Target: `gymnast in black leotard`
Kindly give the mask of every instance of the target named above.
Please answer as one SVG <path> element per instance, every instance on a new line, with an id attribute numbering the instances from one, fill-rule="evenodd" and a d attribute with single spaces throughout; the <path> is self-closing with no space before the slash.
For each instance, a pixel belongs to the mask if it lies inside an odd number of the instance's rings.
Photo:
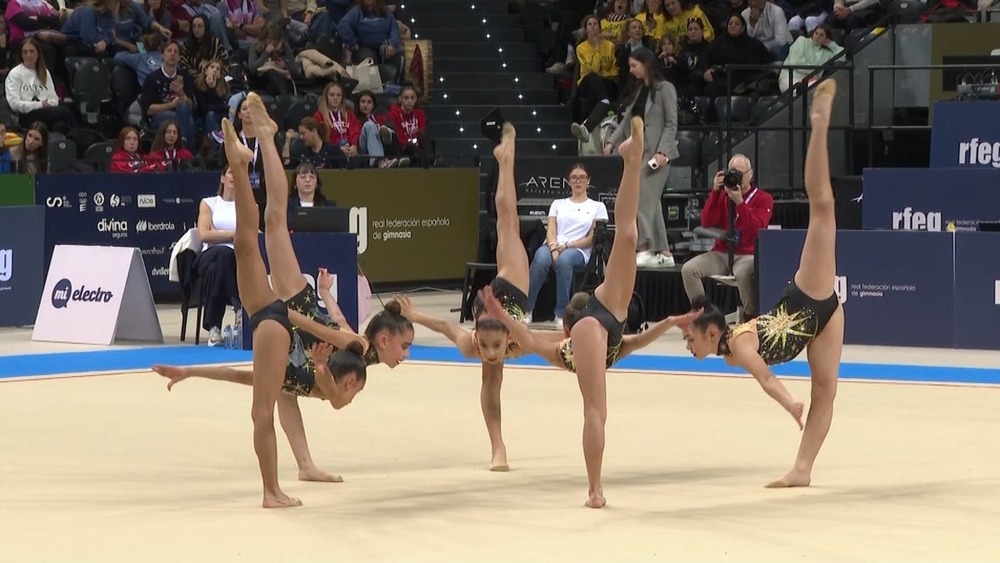
<path id="1" fill-rule="evenodd" d="M 564 338 L 554 341 L 530 330 L 504 308 L 491 287 L 484 288 L 480 296 L 490 317 L 500 320 L 525 352 L 536 353 L 554 365 L 576 373 L 584 403 L 583 445 L 589 484 L 587 507 L 600 508 L 606 504 L 601 479 L 604 444 L 604 423 L 607 413 L 606 386 L 606 369 L 631 352 L 647 345 L 672 326 L 683 326 L 698 315 L 694 312 L 684 316 L 665 319 L 639 335 L 623 335 L 625 321 L 635 285 L 639 172 L 643 167 L 646 140 L 642 119 L 634 117 L 620 125 L 630 130 L 629 137 L 618 149 L 624 160 L 624 169 L 614 208 L 616 229 L 604 280 L 591 295 L 580 293 L 574 295 L 563 316 Z"/>
<path id="2" fill-rule="evenodd" d="M 729 329 L 721 312 L 705 301 L 693 303 L 693 307 L 702 307 L 705 313 L 690 324 L 684 335 L 689 351 L 700 360 L 715 353 L 721 355 L 727 363 L 741 367 L 754 376 L 767 394 L 781 404 L 795 419 L 802 429 L 803 402 L 795 401 L 782 384 L 772 373 L 768 366 L 790 361 L 806 349 L 811 375 L 811 402 L 797 457 L 791 470 L 785 476 L 767 485 L 774 488 L 810 485 L 813 465 L 831 425 L 844 333 L 844 313 L 834 289 L 836 270 L 835 250 L 836 222 L 827 151 L 827 136 L 836 86 L 833 80 L 825 80 L 817 86 L 810 106 L 812 127 L 805 165 L 805 182 L 810 212 L 809 223 L 798 269 L 780 301 L 773 310 L 751 321 Z"/>

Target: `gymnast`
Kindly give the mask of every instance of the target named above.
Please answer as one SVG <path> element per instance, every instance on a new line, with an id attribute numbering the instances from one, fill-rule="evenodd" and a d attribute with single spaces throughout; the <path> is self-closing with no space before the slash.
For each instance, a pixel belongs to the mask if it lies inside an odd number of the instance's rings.
<path id="1" fill-rule="evenodd" d="M 831 79 L 818 84 L 812 100 L 810 116 L 812 128 L 805 163 L 804 179 L 809 203 L 809 223 L 798 270 L 775 308 L 753 320 L 728 329 L 722 313 L 705 300 L 692 306 L 704 309 L 703 314 L 692 322 L 685 332 L 688 350 L 700 360 L 713 353 L 722 356 L 728 364 L 739 366 L 754 376 L 767 394 L 781 404 L 796 420 L 802 429 L 803 403 L 794 400 L 768 367 L 790 361 L 806 350 L 811 373 L 811 403 L 794 466 L 784 477 L 768 484 L 769 488 L 810 486 L 813 465 L 830 428 L 843 344 L 845 316 L 834 288 L 836 269 L 835 249 L 836 229 L 834 202 L 828 163 L 827 137 L 836 85 Z"/>
<path id="2" fill-rule="evenodd" d="M 507 329 L 496 319 L 486 313 L 480 300 L 476 299 L 473 304 L 474 329 L 468 332 L 456 324 L 424 314 L 416 309 L 406 296 L 398 295 L 393 298 L 400 304 L 403 315 L 411 321 L 448 337 L 465 357 L 482 359 L 481 406 L 492 447 L 491 471 L 509 471 L 507 455 L 501 432 L 500 394 L 502 382 L 504 359 L 521 356 L 521 351 Z M 497 208 L 497 275 L 489 284 L 509 315 L 520 322 L 525 316 L 529 283 L 529 268 L 526 250 L 520 238 L 519 219 L 517 212 L 514 170 L 516 130 L 511 123 L 504 123 L 500 143 L 492 151 L 498 162 L 499 174 L 495 199 Z"/>
<path id="3" fill-rule="evenodd" d="M 252 93 L 246 100 L 247 109 L 259 125 L 257 129 L 266 133 L 261 137 L 260 154 L 263 161 L 267 192 L 265 244 L 271 268 L 271 284 L 275 293 L 284 300 L 292 327 L 291 347 L 286 349 L 285 381 L 277 401 L 280 420 L 296 459 L 301 480 L 339 482 L 341 478 L 318 469 L 311 457 L 297 400 L 298 396 L 315 397 L 329 400 L 338 408 L 345 407 L 364 386 L 363 376 L 333 398 L 324 387 L 328 382 L 314 376 L 314 360 L 309 357 L 310 350 L 322 341 L 332 345 L 332 349 L 352 349 L 361 351 L 364 366 L 383 362 L 391 368 L 402 362 L 408 355 L 413 336 L 413 325 L 400 314 L 399 304 L 391 302 L 370 320 L 362 337 L 354 333 L 343 318 L 330 291 L 332 279 L 326 270 L 320 270 L 317 287 L 332 314 L 344 324 L 336 322 L 319 308 L 318 299 L 301 272 L 287 229 L 288 184 L 270 130 L 276 127 L 267 114 L 260 97 Z M 169 379 L 168 388 L 189 377 L 197 377 L 253 385 L 253 372 L 224 367 L 179 367 L 156 365 L 153 370 Z"/>
<path id="4" fill-rule="evenodd" d="M 575 293 L 564 314 L 564 332 L 558 342 L 547 341 L 508 313 L 495 296 L 495 288 L 488 286 L 479 294 L 489 315 L 500 320 L 525 352 L 537 354 L 554 365 L 576 373 L 584 403 L 583 447 L 589 483 L 587 507 L 602 508 L 606 505 L 601 479 L 607 413 L 606 370 L 623 357 L 646 346 L 672 327 L 684 327 L 701 313 L 696 310 L 682 316 L 666 318 L 638 335 L 623 335 L 624 326 L 634 289 L 636 270 L 637 218 L 639 191 L 639 174 L 644 146 L 644 125 L 641 118 L 634 117 L 623 126 L 631 128 L 631 136 L 618 147 L 624 162 L 624 168 L 614 208 L 615 218 L 615 235 L 606 270 L 606 278 L 595 290 L 592 296 L 585 293 Z"/>

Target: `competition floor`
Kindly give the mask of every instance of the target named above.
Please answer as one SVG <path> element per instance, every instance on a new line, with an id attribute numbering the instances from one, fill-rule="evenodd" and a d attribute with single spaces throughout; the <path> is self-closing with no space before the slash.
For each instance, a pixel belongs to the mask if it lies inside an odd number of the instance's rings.
<path id="1" fill-rule="evenodd" d="M 787 471 L 800 438 L 794 422 L 747 376 L 725 377 L 718 363 L 693 364 L 673 332 L 609 377 L 609 413 L 604 471 L 607 509 L 583 509 L 587 488 L 580 443 L 581 402 L 574 376 L 527 361 L 507 370 L 503 391 L 504 434 L 512 472 L 488 472 L 489 444 L 479 410 L 479 367 L 458 361 L 440 338 L 419 328 L 412 360 L 395 370 L 373 368 L 366 389 L 349 408 L 337 413 L 320 401 L 301 401 L 313 456 L 322 468 L 344 476 L 343 484 L 299 483 L 288 445 L 278 430 L 280 469 L 285 491 L 304 500 L 303 508 L 263 511 L 249 418 L 250 388 L 189 379 L 167 393 L 164 380 L 143 368 L 150 363 L 241 363 L 247 355 L 178 343 L 180 314 L 174 306 L 158 309 L 169 345 L 155 348 L 116 346 L 109 349 L 30 342 L 30 330 L 0 329 L 0 562 L 44 562 L 589 561 L 936 561 L 999 561 L 1000 545 L 1000 353 L 848 347 L 833 427 L 808 489 L 770 490 L 761 486 Z M 455 318 L 456 293 L 415 295 L 419 307 Z M 784 378 L 794 396 L 808 399 L 808 382 L 791 376 Z M 802 364 L 792 364 L 782 374 L 805 374 Z"/>

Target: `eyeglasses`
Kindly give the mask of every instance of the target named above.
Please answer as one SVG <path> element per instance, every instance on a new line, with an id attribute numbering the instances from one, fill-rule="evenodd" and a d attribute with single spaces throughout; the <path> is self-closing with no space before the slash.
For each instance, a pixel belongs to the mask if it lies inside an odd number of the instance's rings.
<path id="1" fill-rule="evenodd" d="M 572 182 L 580 182 L 589 180 L 589 176 L 571 175 L 568 179 Z"/>

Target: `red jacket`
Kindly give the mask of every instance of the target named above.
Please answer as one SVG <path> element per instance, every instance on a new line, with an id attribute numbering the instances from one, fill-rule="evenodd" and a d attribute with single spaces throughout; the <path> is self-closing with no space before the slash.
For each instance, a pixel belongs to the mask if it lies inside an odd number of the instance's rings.
<path id="1" fill-rule="evenodd" d="M 767 228 L 772 217 L 773 199 L 771 195 L 757 187 L 753 187 L 744 196 L 744 201 L 736 206 L 736 229 L 739 234 L 739 240 L 734 252 L 739 255 L 753 255 L 755 248 L 755 244 L 759 231 Z M 701 215 L 702 227 L 729 230 L 729 209 L 730 199 L 723 188 L 711 190 Z M 712 251 L 727 252 L 727 244 L 725 240 L 716 240 Z"/>
<path id="2" fill-rule="evenodd" d="M 326 123 L 330 130 L 328 141 L 336 147 L 340 146 L 343 139 L 348 145 L 357 146 L 360 138 L 362 125 L 359 119 L 353 112 L 342 109 L 330 115 L 329 111 L 325 116 L 322 111 L 318 111 L 312 116 L 316 121 Z"/>
<path id="3" fill-rule="evenodd" d="M 194 155 L 185 147 L 179 147 L 168 156 L 165 151 L 153 151 L 148 154 L 146 159 L 150 166 L 154 166 L 156 171 L 165 171 L 173 169 L 182 161 L 194 159 Z"/>
<path id="4" fill-rule="evenodd" d="M 113 152 L 109 166 L 110 173 L 126 173 L 149 172 L 156 171 L 157 167 L 156 163 L 150 163 L 146 156 L 139 153 L 130 154 L 123 150 Z"/>
<path id="5" fill-rule="evenodd" d="M 405 147 L 411 140 L 417 138 L 417 134 L 426 131 L 427 121 L 425 114 L 421 109 L 415 108 L 407 115 L 398 103 L 392 105 L 389 111 L 389 119 L 391 120 L 395 130 L 397 139 L 400 147 Z"/>

